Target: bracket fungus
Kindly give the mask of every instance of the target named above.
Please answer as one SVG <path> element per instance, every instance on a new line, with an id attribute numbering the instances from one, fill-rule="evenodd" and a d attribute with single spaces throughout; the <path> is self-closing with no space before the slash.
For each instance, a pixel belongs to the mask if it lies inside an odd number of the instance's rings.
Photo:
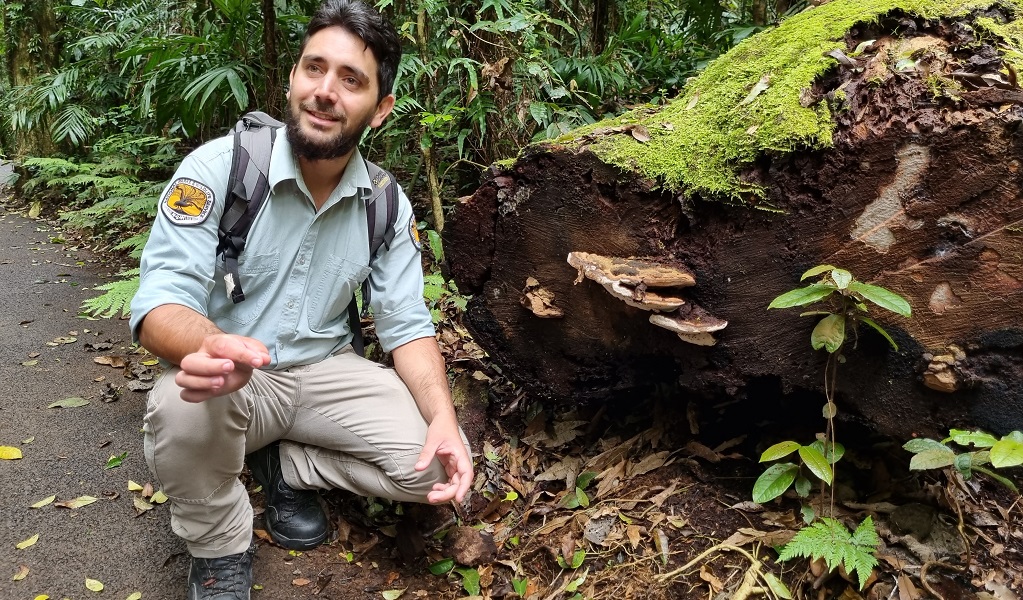
<path id="1" fill-rule="evenodd" d="M 670 288 L 681 288 L 695 286 L 695 276 L 683 267 L 666 265 L 646 259 L 609 257 L 583 252 L 569 252 L 567 262 L 578 270 L 578 275 L 574 283 L 578 284 L 584 277 L 599 283 L 614 297 L 633 307 L 653 312 L 649 320 L 653 324 L 676 332 L 683 341 L 704 346 L 714 345 L 716 341 L 711 333 L 724 328 L 727 323 L 672 292 Z M 655 291 L 651 288 L 668 288 Z"/>

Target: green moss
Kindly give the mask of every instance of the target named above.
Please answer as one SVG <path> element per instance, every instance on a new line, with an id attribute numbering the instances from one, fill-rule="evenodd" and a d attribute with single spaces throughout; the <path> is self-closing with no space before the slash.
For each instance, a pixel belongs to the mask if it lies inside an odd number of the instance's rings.
<path id="1" fill-rule="evenodd" d="M 837 64 L 827 53 L 835 49 L 845 50 L 844 35 L 858 22 L 873 22 L 895 9 L 930 19 L 963 15 L 995 5 L 991 0 L 835 0 L 790 18 L 776 28 L 747 39 L 713 63 L 686 87 L 683 94 L 663 109 L 639 108 L 616 118 L 578 129 L 554 141 L 558 145 L 574 146 L 584 143 L 583 137 L 597 129 L 633 124 L 645 126 L 651 139 L 643 144 L 628 135 L 608 135 L 585 141 L 592 152 L 607 163 L 638 172 L 674 192 L 697 193 L 709 197 L 744 199 L 764 196 L 764 190 L 738 179 L 737 168 L 765 153 L 787 153 L 795 150 L 830 148 L 835 124 L 825 101 L 807 108 L 800 105 L 800 93 Z M 1004 25 L 986 18 L 977 20 L 976 26 L 1018 49 L 1023 38 L 1023 24 L 1018 19 Z M 1002 4 L 1017 17 L 1023 7 L 1023 0 L 1003 0 Z M 764 88 L 763 81 L 770 84 L 755 95 L 752 90 Z M 1019 52 L 1009 51 L 1017 58 L 1023 58 Z"/>

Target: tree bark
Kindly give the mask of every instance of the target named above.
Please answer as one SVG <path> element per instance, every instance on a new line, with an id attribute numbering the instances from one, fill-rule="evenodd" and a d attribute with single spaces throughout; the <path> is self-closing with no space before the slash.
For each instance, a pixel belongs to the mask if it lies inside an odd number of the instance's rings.
<path id="1" fill-rule="evenodd" d="M 10 84 L 14 87 L 29 84 L 38 76 L 54 69 L 59 51 L 55 37 L 58 28 L 52 0 L 39 0 L 4 6 L 4 30 L 7 37 L 6 49 L 6 63 Z M 28 130 L 21 128 L 14 132 L 13 153 L 16 157 L 48 155 L 55 152 L 56 148 L 49 133 L 48 121 Z"/>
<path id="2" fill-rule="evenodd" d="M 818 84 L 830 90 L 842 89 L 847 102 L 837 114 L 833 148 L 766 155 L 742 167 L 745 180 L 763 185 L 774 212 L 667 192 L 641 173 L 612 167 L 585 146 L 538 145 L 529 148 L 508 169 L 493 168 L 486 182 L 449 218 L 445 246 L 459 290 L 472 295 L 466 318 L 476 340 L 519 382 L 537 394 L 560 401 L 601 400 L 669 389 L 680 398 L 742 400 L 753 411 L 798 397 L 822 399 L 825 353 L 811 351 L 808 337 L 818 318 L 799 317 L 799 310 L 765 310 L 773 298 L 799 285 L 799 274 L 818 264 L 833 264 L 907 297 L 914 312 L 909 319 L 871 310 L 900 346 L 895 352 L 881 336 L 864 327 L 838 371 L 838 403 L 870 419 L 882 432 L 903 437 L 919 434 L 943 435 L 951 424 L 971 423 L 999 432 L 1023 428 L 1023 175 L 1019 158 L 1023 149 L 1023 92 L 1014 82 L 964 87 L 955 97 L 935 98 L 926 77 L 892 75 L 877 81 L 868 69 L 845 68 Z M 620 258 L 637 257 L 695 275 L 696 286 L 670 291 L 727 323 L 712 346 L 695 345 L 649 322 L 650 312 L 625 304 L 566 262 L 572 251 Z M 999 72 L 1003 63 L 990 57 L 990 46 L 972 77 Z M 589 133 L 592 138 L 636 134 L 621 125 Z M 929 34 L 939 36 L 958 29 L 942 25 Z M 640 297 L 655 288 L 637 285 Z"/>
<path id="3" fill-rule="evenodd" d="M 265 90 L 265 96 L 259 105 L 272 112 L 283 110 L 285 98 L 282 69 L 279 62 L 277 21 L 274 5 L 274 0 L 261 0 L 263 53 L 263 65 L 267 78 Z"/>

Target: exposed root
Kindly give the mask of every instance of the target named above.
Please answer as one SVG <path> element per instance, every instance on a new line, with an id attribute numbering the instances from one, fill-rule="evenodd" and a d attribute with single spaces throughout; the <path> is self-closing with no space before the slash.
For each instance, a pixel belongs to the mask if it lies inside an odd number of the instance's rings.
<path id="1" fill-rule="evenodd" d="M 717 544 L 702 552 L 684 565 L 670 572 L 656 576 L 655 579 L 660 582 L 667 582 L 682 574 L 703 561 L 709 556 L 718 552 L 736 552 L 742 555 L 751 563 L 746 571 L 740 584 L 732 596 L 730 600 L 747 600 L 750 596 L 757 595 L 771 594 L 771 589 L 762 569 L 762 562 L 754 555 L 738 547 L 727 544 Z M 762 582 L 763 586 L 757 585 Z"/>

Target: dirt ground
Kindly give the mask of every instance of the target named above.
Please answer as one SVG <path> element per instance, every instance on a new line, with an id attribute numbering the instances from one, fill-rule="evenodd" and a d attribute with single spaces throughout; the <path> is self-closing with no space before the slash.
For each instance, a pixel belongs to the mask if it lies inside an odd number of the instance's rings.
<path id="1" fill-rule="evenodd" d="M 881 538 L 875 579 L 861 591 L 838 575 L 815 575 L 803 559 L 778 565 L 774 548 L 788 541 L 802 523 L 799 501 L 789 496 L 761 507 L 750 501 L 750 490 L 763 467 L 754 460 L 765 447 L 782 439 L 809 439 L 823 424 L 797 415 L 821 413 L 794 400 L 772 407 L 695 405 L 666 391 L 615 404 L 590 405 L 567 410 L 533 401 L 484 360 L 457 323 L 444 323 L 440 334 L 453 371 L 463 424 L 473 444 L 478 475 L 471 498 L 462 507 L 427 507 L 373 502 L 335 491 L 322 494 L 335 528 L 330 542 L 312 552 L 292 553 L 261 540 L 256 562 L 254 598 L 394 599 L 401 598 L 523 597 L 546 600 L 581 598 L 741 598 L 743 578 L 773 571 L 801 598 L 979 598 L 1014 599 L 1023 587 L 1020 565 L 1023 538 L 1018 497 L 983 478 L 966 481 L 945 472 L 911 473 L 900 441 L 881 438 L 851 420 L 839 423 L 839 437 L 849 448 L 838 469 L 834 516 L 853 525 L 871 514 Z M 0 461 L 0 598 L 111 598 L 182 599 L 188 562 L 182 543 L 170 532 L 168 506 L 154 502 L 151 490 L 130 490 L 129 480 L 144 486 L 150 480 L 142 455 L 140 426 L 146 385 L 155 373 L 149 357 L 135 352 L 124 320 L 90 321 L 77 316 L 79 303 L 110 276 L 103 260 L 45 220 L 26 219 L 23 206 L 0 209 L 0 301 L 6 308 L 0 315 L 0 446 L 18 447 L 24 458 Z M 89 404 L 67 408 L 47 408 L 66 398 L 84 398 Z M 97 501 L 74 509 L 56 505 L 86 495 Z M 86 578 L 103 582 L 103 592 L 88 591 Z M 15 546 L 38 534 L 38 541 L 21 549 Z M 39 509 L 30 506 L 51 496 L 56 499 Z M 924 565 L 932 592 L 920 582 Z M 252 490 L 258 515 L 263 496 Z M 121 457 L 120 466 L 110 468 L 110 457 Z"/>

